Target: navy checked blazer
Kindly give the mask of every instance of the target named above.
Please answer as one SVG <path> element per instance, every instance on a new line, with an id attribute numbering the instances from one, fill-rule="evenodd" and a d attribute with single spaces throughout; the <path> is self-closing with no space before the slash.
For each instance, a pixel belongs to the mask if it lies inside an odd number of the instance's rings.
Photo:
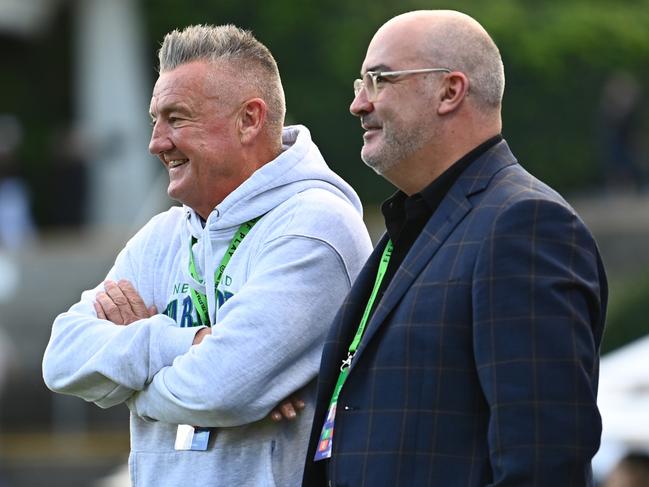
<path id="1" fill-rule="evenodd" d="M 598 353 L 604 325 L 608 286 L 596 242 L 582 221 L 561 196 L 524 170 L 517 162 L 505 141 L 501 141 L 470 165 L 451 188 L 399 267 L 371 318 L 339 397 L 333 436 L 333 455 L 329 461 L 312 461 L 341 363 L 356 331 L 387 239 L 384 235 L 362 271 L 334 321 L 323 351 L 315 416 L 305 468 L 304 487 L 407 487 L 504 486 L 582 487 L 592 485 L 591 459 L 600 445 L 601 421 L 596 402 L 599 360 Z"/>

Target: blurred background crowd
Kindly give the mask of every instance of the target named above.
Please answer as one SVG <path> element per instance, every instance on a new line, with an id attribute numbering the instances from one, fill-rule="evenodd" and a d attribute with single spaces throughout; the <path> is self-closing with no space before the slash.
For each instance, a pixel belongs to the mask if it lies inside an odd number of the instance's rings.
<path id="1" fill-rule="evenodd" d="M 148 154 L 148 102 L 156 74 L 156 52 L 166 31 L 196 23 L 232 23 L 250 30 L 271 49 L 279 64 L 287 97 L 287 123 L 306 124 L 331 167 L 355 187 L 363 200 L 370 234 L 377 240 L 383 224 L 377 207 L 393 190 L 360 161 L 361 131 L 357 120 L 347 111 L 368 40 L 379 25 L 398 12 L 423 8 L 454 8 L 474 16 L 486 27 L 502 50 L 507 79 L 504 110 L 504 135 L 524 166 L 564 194 L 583 216 L 598 239 L 610 279 L 609 313 L 604 341 L 599 400 L 604 424 L 602 447 L 594 462 L 597 481 L 608 487 L 649 485 L 649 337 L 649 236 L 649 0 L 566 0 L 562 1 L 512 0 L 400 1 L 374 0 L 299 2 L 295 0 L 219 0 L 0 0 L 0 327 L 0 487 L 109 485 L 111 472 L 124 465 L 128 452 L 128 411 L 124 406 L 104 411 L 75 399 L 49 393 L 41 381 L 40 363 L 53 318 L 77 300 L 82 290 L 101 281 L 123 243 L 151 216 L 172 204 L 166 197 L 166 174 L 157 160 Z"/>

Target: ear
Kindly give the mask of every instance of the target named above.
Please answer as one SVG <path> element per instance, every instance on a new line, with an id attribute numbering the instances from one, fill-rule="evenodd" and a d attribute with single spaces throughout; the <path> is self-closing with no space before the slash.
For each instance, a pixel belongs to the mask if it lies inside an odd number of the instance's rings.
<path id="1" fill-rule="evenodd" d="M 465 74 L 457 71 L 453 71 L 447 75 L 442 85 L 442 91 L 437 111 L 438 115 L 445 115 L 457 110 L 469 92 L 469 81 Z"/>
<path id="2" fill-rule="evenodd" d="M 261 131 L 266 122 L 267 112 L 267 104 L 260 98 L 253 98 L 248 100 L 243 104 L 239 113 L 239 120 L 238 120 L 240 136 L 240 140 L 243 145 L 250 144 L 257 136 Z"/>

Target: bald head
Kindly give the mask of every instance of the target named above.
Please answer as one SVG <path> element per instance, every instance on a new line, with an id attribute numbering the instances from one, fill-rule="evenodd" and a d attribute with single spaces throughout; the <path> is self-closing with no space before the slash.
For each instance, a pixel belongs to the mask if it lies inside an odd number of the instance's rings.
<path id="1" fill-rule="evenodd" d="M 440 175 L 456 161 L 483 142 L 499 134 L 502 128 L 501 107 L 504 88 L 504 69 L 498 48 L 483 27 L 471 17 L 455 11 L 441 10 L 408 12 L 393 18 L 380 27 L 370 42 L 361 70 L 363 78 L 355 84 L 355 96 L 349 111 L 360 118 L 365 132 L 361 157 L 364 162 L 407 194 L 414 194 Z"/>
<path id="2" fill-rule="evenodd" d="M 504 90 L 504 69 L 499 50 L 485 29 L 473 18 L 460 12 L 448 10 L 422 10 L 405 13 L 389 20 L 376 33 L 370 45 L 380 44 L 388 49 L 390 44 L 403 44 L 408 46 L 408 55 L 415 59 L 428 61 L 431 66 L 445 67 L 465 74 L 469 80 L 469 89 L 470 97 L 477 108 L 488 109 L 500 109 Z"/>

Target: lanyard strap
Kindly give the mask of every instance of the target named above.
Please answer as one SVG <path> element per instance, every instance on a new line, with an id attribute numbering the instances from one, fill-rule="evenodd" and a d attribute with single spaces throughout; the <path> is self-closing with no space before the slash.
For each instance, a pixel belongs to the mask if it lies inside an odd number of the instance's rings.
<path id="1" fill-rule="evenodd" d="M 214 285 L 215 294 L 218 287 L 226 267 L 237 248 L 254 225 L 261 217 L 260 216 L 242 224 L 236 232 L 227 249 L 219 265 L 215 271 L 214 277 L 215 287 Z M 203 324 L 209 326 L 208 303 L 206 295 L 190 286 L 190 296 L 195 307 Z M 192 236 L 189 246 L 189 270 L 191 277 L 201 284 L 203 280 L 196 270 L 192 247 L 198 240 Z"/>
<path id="2" fill-rule="evenodd" d="M 340 368 L 340 373 L 334 391 L 332 398 L 331 403 L 337 402 L 339 394 L 348 375 L 352 359 L 357 350 L 364 333 L 367 322 L 375 301 L 383 279 L 387 270 L 394 246 L 391 240 L 388 240 L 380 261 L 374 286 L 366 306 L 356 333 L 353 340 L 348 349 L 348 356 L 343 362 Z"/>

